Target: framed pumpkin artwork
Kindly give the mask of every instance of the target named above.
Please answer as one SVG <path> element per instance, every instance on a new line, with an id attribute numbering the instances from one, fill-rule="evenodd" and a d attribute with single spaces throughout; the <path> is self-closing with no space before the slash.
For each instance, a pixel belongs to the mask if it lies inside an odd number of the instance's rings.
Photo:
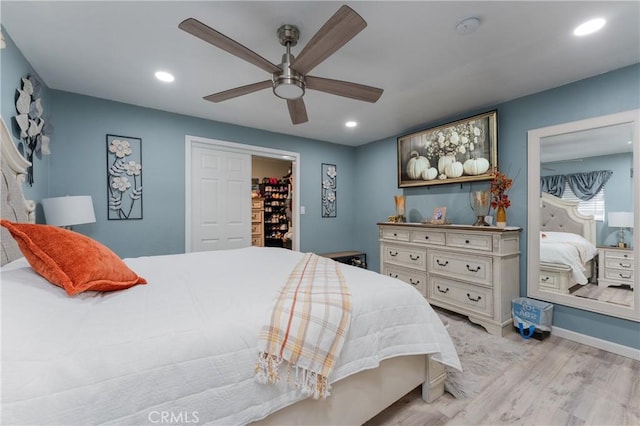
<path id="1" fill-rule="evenodd" d="M 492 170 L 497 167 L 497 112 L 495 110 L 432 128 L 402 136 L 397 139 L 397 164 L 398 188 L 487 180 L 492 180 Z"/>

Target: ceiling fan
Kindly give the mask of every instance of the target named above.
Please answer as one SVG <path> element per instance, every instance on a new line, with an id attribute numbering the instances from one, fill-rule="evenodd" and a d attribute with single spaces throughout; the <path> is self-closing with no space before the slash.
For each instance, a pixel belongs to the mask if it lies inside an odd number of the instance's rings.
<path id="1" fill-rule="evenodd" d="M 308 118 L 303 98 L 306 88 L 363 101 L 375 103 L 383 93 L 383 89 L 345 81 L 316 77 L 307 75 L 312 69 L 326 59 L 366 27 L 366 23 L 363 18 L 344 4 L 319 30 L 295 58 L 289 49 L 297 44 L 299 37 L 299 29 L 292 25 L 281 25 L 277 31 L 279 42 L 287 49 L 280 64 L 276 65 L 251 50 L 194 18 L 188 18 L 179 24 L 179 28 L 272 74 L 271 79 L 223 91 L 204 97 L 208 101 L 219 102 L 265 89 L 271 87 L 275 95 L 286 100 L 293 125 L 307 122 Z"/>

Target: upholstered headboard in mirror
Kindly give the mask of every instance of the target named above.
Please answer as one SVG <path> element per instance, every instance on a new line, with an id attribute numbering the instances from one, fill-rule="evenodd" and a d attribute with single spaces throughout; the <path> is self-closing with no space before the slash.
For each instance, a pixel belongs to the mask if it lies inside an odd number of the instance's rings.
<path id="1" fill-rule="evenodd" d="M 549 231 L 574 233 L 582 236 L 596 246 L 596 223 L 592 216 L 587 216 L 578 212 L 578 203 L 564 200 L 549 194 L 543 192 L 541 196 L 540 223 L 540 231 Z"/>
<path id="2" fill-rule="evenodd" d="M 35 222 L 35 202 L 25 200 L 23 192 L 23 185 L 27 169 L 31 164 L 19 152 L 2 117 L 0 117 L 1 127 L 0 151 L 1 155 L 1 170 L 2 180 L 0 190 L 0 213 L 2 218 L 15 222 Z M 0 227 L 1 259 L 1 264 L 4 265 L 22 256 L 20 250 L 8 231 L 4 227 Z"/>

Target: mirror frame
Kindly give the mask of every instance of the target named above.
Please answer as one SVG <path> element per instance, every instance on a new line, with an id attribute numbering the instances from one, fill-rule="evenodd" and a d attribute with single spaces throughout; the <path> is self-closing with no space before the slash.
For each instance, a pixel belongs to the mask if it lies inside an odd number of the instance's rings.
<path id="1" fill-rule="evenodd" d="M 640 322 L 640 289 L 638 285 L 640 273 L 640 191 L 640 146 L 639 142 L 640 124 L 640 109 L 633 110 L 535 129 L 528 131 L 528 208 L 529 212 L 527 222 L 528 233 L 527 296 L 537 299 L 612 316 Z M 546 137 L 621 124 L 632 124 L 633 130 L 632 146 L 633 150 L 633 166 L 634 170 L 632 188 L 633 193 L 634 225 L 633 242 L 635 278 L 633 306 L 629 307 L 583 298 L 579 299 L 575 296 L 544 291 L 540 290 L 537 284 L 539 280 L 540 208 L 533 208 L 540 205 L 540 140 Z"/>

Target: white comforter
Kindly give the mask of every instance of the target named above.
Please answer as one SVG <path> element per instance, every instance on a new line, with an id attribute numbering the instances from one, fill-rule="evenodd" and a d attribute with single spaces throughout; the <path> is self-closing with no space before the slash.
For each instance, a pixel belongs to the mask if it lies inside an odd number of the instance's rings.
<path id="1" fill-rule="evenodd" d="M 27 266 L 2 271 L 2 424 L 159 424 L 162 416 L 183 423 L 243 424 L 263 418 L 271 412 L 304 398 L 283 384 L 277 386 L 259 385 L 254 379 L 257 331 L 275 295 L 302 254 L 281 249 L 252 247 L 244 249 L 128 259 L 126 263 L 149 283 L 114 293 L 86 293 L 70 298 L 59 288 L 48 283 Z M 350 332 L 330 381 L 335 381 L 360 371 L 376 367 L 383 359 L 407 354 L 436 353 L 435 359 L 459 369 L 459 360 L 446 330 L 435 313 L 414 288 L 397 280 L 358 268 L 345 266 L 343 270 L 352 294 L 353 310 Z"/>
<path id="2" fill-rule="evenodd" d="M 588 283 L 586 263 L 590 260 L 597 254 L 597 248 L 591 243 L 579 235 L 570 233 L 545 231 L 540 233 L 540 261 L 566 265 L 570 267 L 572 272 L 572 278 L 574 282 L 583 285 Z"/>

